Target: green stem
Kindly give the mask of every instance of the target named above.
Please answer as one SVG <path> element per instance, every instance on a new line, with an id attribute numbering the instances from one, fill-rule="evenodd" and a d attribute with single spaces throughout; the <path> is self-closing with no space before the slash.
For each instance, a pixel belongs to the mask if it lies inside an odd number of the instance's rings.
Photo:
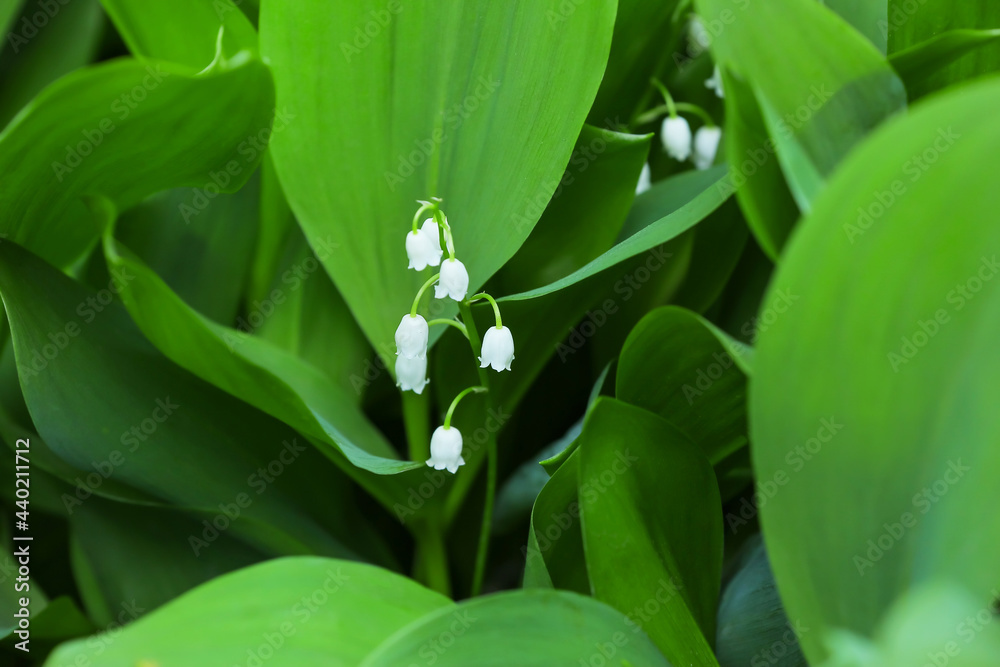
<path id="1" fill-rule="evenodd" d="M 413 301 L 410 313 L 410 317 L 415 317 L 418 305 L 425 291 L 440 278 L 440 273 L 436 273 L 423 284 L 419 289 Z"/>
<path id="2" fill-rule="evenodd" d="M 447 220 L 447 216 L 439 209 L 435 211 L 435 219 L 439 226 L 442 227 L 445 238 L 445 243 L 450 259 L 455 259 L 455 247 L 451 227 Z"/>
<path id="3" fill-rule="evenodd" d="M 404 425 L 409 449 L 409 460 L 419 462 L 426 461 L 430 456 L 429 434 L 430 430 L 429 403 L 429 394 L 424 393 L 418 394 L 412 391 L 402 392 Z"/>
<path id="4" fill-rule="evenodd" d="M 414 577 L 429 588 L 447 596 L 451 597 L 451 588 L 448 570 L 448 557 L 443 534 L 437 526 L 426 525 L 414 531 L 416 543 L 416 551 L 414 561 Z"/>
<path id="5" fill-rule="evenodd" d="M 413 218 L 412 227 L 412 232 L 417 232 L 419 219 L 423 214 L 425 212 L 429 210 L 436 210 L 441 200 L 437 200 L 433 202 L 423 201 L 417 201 L 422 205 L 418 209 Z"/>
<path id="6" fill-rule="evenodd" d="M 671 117 L 677 117 L 677 109 L 673 99 L 666 87 L 658 78 L 651 78 L 651 82 L 659 91 L 663 97 L 668 111 Z"/>
<path id="7" fill-rule="evenodd" d="M 488 553 L 490 533 L 491 533 L 498 463 L 496 436 L 495 430 L 488 428 L 487 448 L 487 480 L 483 514 L 471 589 L 471 597 L 479 596 L 482 586 Z M 470 303 L 467 299 L 459 304 L 461 316 L 467 327 L 474 358 L 478 356 L 478 352 L 481 348 L 481 341 L 472 314 Z M 489 388 L 489 377 L 485 370 L 477 365 L 481 386 Z M 492 394 L 488 392 L 486 398 L 488 406 L 492 409 Z"/>
<path id="8" fill-rule="evenodd" d="M 449 429 L 452 416 L 462 398 L 463 398 L 470 393 L 482 393 L 488 391 L 484 386 L 474 386 L 466 389 L 459 393 L 453 400 L 447 411 L 444 421 L 443 426 L 445 429 Z"/>
<path id="9" fill-rule="evenodd" d="M 468 340 L 468 333 L 464 324 L 453 319 L 446 319 L 442 318 L 440 319 L 435 319 L 428 321 L 428 325 L 432 326 L 440 324 L 449 325 L 457 328 Z"/>
<path id="10" fill-rule="evenodd" d="M 704 109 L 697 105 L 690 103 L 677 103 L 675 108 L 679 111 L 682 111 L 698 115 L 705 123 L 708 127 L 714 127 L 715 124 L 712 118 Z"/>
<path id="11" fill-rule="evenodd" d="M 671 108 L 664 103 L 637 116 L 633 122 L 637 127 L 654 121 L 661 117 L 664 113 L 669 113 Z M 716 125 L 708 113 L 703 109 L 694 104 L 681 102 L 674 105 L 675 112 L 682 112 L 691 113 L 697 115 L 704 120 L 706 125 L 711 127 Z"/>
<path id="12" fill-rule="evenodd" d="M 498 329 L 502 329 L 502 320 L 498 304 L 493 297 L 484 292 L 473 295 L 467 300 L 470 304 L 480 299 L 484 298 L 489 301 L 494 311 L 496 327 Z"/>

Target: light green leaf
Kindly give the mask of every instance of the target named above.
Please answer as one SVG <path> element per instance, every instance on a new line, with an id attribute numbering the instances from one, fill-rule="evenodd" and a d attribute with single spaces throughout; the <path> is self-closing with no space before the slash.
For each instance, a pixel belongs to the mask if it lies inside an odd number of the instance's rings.
<path id="1" fill-rule="evenodd" d="M 857 30 L 871 41 L 882 54 L 886 54 L 888 33 L 887 22 L 887 8 L 888 2 L 884 0 L 821 0 L 821 2 L 845 19 Z"/>
<path id="2" fill-rule="evenodd" d="M 968 508 L 988 506 L 1000 468 L 1000 416 L 995 409 L 997 365 L 993 332 L 1000 323 L 1000 300 L 993 285 L 1000 268 L 993 253 L 1000 245 L 1000 229 L 985 223 L 1000 205 L 1000 193 L 981 166 L 992 163 L 1000 151 L 1000 137 L 995 122 L 981 110 L 1000 106 L 1000 85 L 994 81 L 940 96 L 882 130 L 846 161 L 788 248 L 763 309 L 786 309 L 760 331 L 750 394 L 750 419 L 755 475 L 767 501 L 761 508 L 762 525 L 775 573 L 790 616 L 816 630 L 802 639 L 809 662 L 819 663 L 825 654 L 820 640 L 827 628 L 841 628 L 867 636 L 900 593 L 924 581 L 948 576 L 978 592 L 996 584 L 995 560 L 986 555 L 1000 551 L 1000 532 L 992 513 L 981 514 L 975 530 L 969 530 Z M 802 298 L 791 308 L 780 305 L 788 289 Z"/>
<path id="3" fill-rule="evenodd" d="M 657 415 L 612 399 L 600 397 L 588 415 L 579 442 L 579 495 L 587 571 L 595 597 L 631 615 L 631 620 L 643 628 L 673 664 L 717 665 L 707 638 L 713 638 L 722 564 L 722 524 L 721 503 L 715 477 L 706 458 L 682 434 Z"/>
<path id="4" fill-rule="evenodd" d="M 396 667 L 407 664 L 417 655 L 441 667 L 509 667 L 512 663 L 522 667 L 551 667 L 555 665 L 600 664 L 631 665 L 646 667 L 671 667 L 669 663 L 641 631 L 615 610 L 587 597 L 560 591 L 516 591 L 472 599 L 453 608 L 444 608 L 431 613 L 387 641 L 361 663 L 361 667 Z M 444 636 L 454 641 L 445 650 L 443 641 L 433 642 Z"/>
<path id="5" fill-rule="evenodd" d="M 257 50 L 257 35 L 249 20 L 231 0 L 101 0 L 104 6 L 130 51 L 137 56 L 186 65 L 194 71 L 201 71 L 213 63 L 221 30 L 222 53 L 232 57 L 243 49 L 256 56 Z"/>
<path id="6" fill-rule="evenodd" d="M 952 64 L 982 48 L 995 44 L 1000 38 L 1000 30 L 979 30 L 957 29 L 938 34 L 926 40 L 892 54 L 889 61 L 905 82 L 912 99 L 928 90 L 927 81 L 948 76 Z M 1000 15 L 996 21 L 1000 24 Z"/>
<path id="7" fill-rule="evenodd" d="M 477 2 L 408 4 L 376 0 L 331 4 L 323 0 L 263 4 L 260 20 L 262 50 L 275 74 L 279 108 L 290 116 L 286 129 L 275 133 L 272 144 L 275 163 L 290 204 L 311 243 L 331 237 L 335 247 L 323 263 L 371 342 L 387 361 L 401 312 L 406 312 L 419 285 L 431 274 L 408 271 L 404 243 L 418 200 L 440 195 L 454 230 L 458 257 L 468 269 L 473 291 L 502 266 L 525 240 L 555 190 L 603 74 L 610 45 L 616 1 L 600 0 L 569 6 L 559 0 L 513 3 Z M 435 302 L 434 315 L 448 317 L 456 312 L 454 303 Z M 555 62 L 573 63 L 571 67 L 552 67 Z M 344 94 L 363 89 L 364 95 Z"/>
<path id="8" fill-rule="evenodd" d="M 234 191 L 246 181 L 262 156 L 248 144 L 239 152 L 240 143 L 270 127 L 273 110 L 273 88 L 267 68 L 257 61 L 191 76 L 183 67 L 156 62 L 146 63 L 123 59 L 70 74 L 43 91 L 0 135 L 0 232 L 57 266 L 65 266 L 85 253 L 102 233 L 80 197 L 103 195 L 123 211 L 155 192 L 184 184 L 209 190 Z"/>
<path id="9" fill-rule="evenodd" d="M 298 557 L 274 560 L 225 575 L 195 589 L 122 630 L 111 643 L 81 640 L 60 646 L 45 664 L 51 667 L 85 661 L 105 667 L 132 667 L 143 663 L 196 666 L 240 664 L 248 659 L 248 655 L 266 656 L 269 667 L 356 667 L 362 659 L 391 635 L 434 610 L 454 608 L 449 600 L 401 576 L 368 565 L 314 557 Z"/>

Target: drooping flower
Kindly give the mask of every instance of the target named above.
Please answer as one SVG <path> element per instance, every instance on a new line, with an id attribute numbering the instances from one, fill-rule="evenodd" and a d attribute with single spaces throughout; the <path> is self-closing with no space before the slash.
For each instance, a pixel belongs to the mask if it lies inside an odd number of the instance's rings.
<path id="1" fill-rule="evenodd" d="M 427 369 L 427 360 L 426 355 L 413 357 L 411 358 L 400 355 L 396 357 L 395 368 L 397 379 L 397 385 L 403 391 L 411 390 L 418 394 L 422 394 L 423 388 L 430 382 L 426 375 Z"/>
<path id="2" fill-rule="evenodd" d="M 713 71 L 712 77 L 705 81 L 705 86 L 711 90 L 713 90 L 718 98 L 724 98 L 724 86 L 719 67 L 716 65 Z"/>
<path id="3" fill-rule="evenodd" d="M 638 195 L 648 191 L 651 187 L 651 170 L 649 164 L 645 163 L 641 171 L 636 187 L 635 194 Z"/>
<path id="4" fill-rule="evenodd" d="M 686 119 L 678 116 L 669 116 L 664 119 L 661 129 L 661 139 L 664 148 L 669 156 L 679 161 L 686 161 L 691 154 L 692 142 L 692 135 L 690 127 Z"/>
<path id="5" fill-rule="evenodd" d="M 396 355 L 410 359 L 426 356 L 429 330 L 428 324 L 422 316 L 405 314 L 395 332 L 395 339 L 397 350 Z"/>
<path id="6" fill-rule="evenodd" d="M 708 169 L 714 163 L 722 132 L 721 128 L 714 126 L 703 126 L 697 130 L 694 139 L 694 150 L 692 159 L 697 169 L 702 170 Z"/>
<path id="7" fill-rule="evenodd" d="M 407 268 L 421 271 L 429 265 L 434 266 L 439 265 L 441 256 L 440 242 L 434 238 L 429 229 L 426 220 L 421 230 L 407 232 L 405 245 L 409 263 Z M 438 226 L 432 221 L 435 231 Z"/>
<path id="8" fill-rule="evenodd" d="M 426 236 L 428 242 L 434 251 L 434 256 L 428 259 L 428 265 L 433 266 L 439 266 L 443 253 L 441 246 L 439 225 L 435 222 L 433 218 L 427 218 L 423 223 L 419 231 Z"/>
<path id="9" fill-rule="evenodd" d="M 482 368 L 489 366 L 496 371 L 510 370 L 511 363 L 514 358 L 514 345 L 510 330 L 505 325 L 499 328 L 492 326 L 484 333 L 482 348 L 482 353 L 479 359 Z"/>
<path id="10" fill-rule="evenodd" d="M 453 427 L 439 426 L 432 435 L 430 445 L 431 455 L 425 464 L 437 470 L 446 469 L 453 474 L 457 472 L 458 468 L 465 464 L 462 454 L 462 436 L 458 429 Z"/>
<path id="11" fill-rule="evenodd" d="M 462 301 L 466 296 L 469 285 L 469 275 L 463 263 L 456 259 L 446 259 L 441 264 L 440 277 L 438 282 L 435 286 L 435 298 L 441 299 L 447 296 L 456 301 Z"/>

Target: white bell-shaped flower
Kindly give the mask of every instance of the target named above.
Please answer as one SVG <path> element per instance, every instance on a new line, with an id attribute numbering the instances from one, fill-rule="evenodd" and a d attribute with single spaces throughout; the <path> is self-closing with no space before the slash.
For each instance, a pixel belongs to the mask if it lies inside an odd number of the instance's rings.
<path id="1" fill-rule="evenodd" d="M 686 161 L 691 154 L 692 144 L 692 135 L 690 127 L 685 118 L 668 116 L 663 122 L 661 129 L 661 140 L 666 151 L 671 157 L 679 161 Z"/>
<path id="2" fill-rule="evenodd" d="M 457 428 L 451 427 L 439 426 L 432 435 L 430 445 L 431 455 L 425 464 L 437 470 L 447 469 L 451 473 L 456 473 L 459 467 L 465 464 L 462 454 L 462 446 L 463 442 L 461 434 Z"/>
<path id="3" fill-rule="evenodd" d="M 482 353 L 479 359 L 482 368 L 489 366 L 496 371 L 510 370 L 511 363 L 514 358 L 514 345 L 510 330 L 505 325 L 500 328 L 493 326 L 484 333 L 482 348 Z"/>
<path id="4" fill-rule="evenodd" d="M 705 83 L 706 88 L 713 90 L 718 98 L 724 98 L 724 86 L 719 67 L 716 65 L 714 68 L 712 77 L 706 80 Z"/>
<path id="5" fill-rule="evenodd" d="M 418 233 L 424 234 L 430 246 L 434 251 L 433 256 L 429 256 L 427 264 L 430 266 L 439 266 L 443 253 L 441 246 L 439 225 L 435 222 L 433 218 L 427 218 L 423 223 Z"/>
<path id="6" fill-rule="evenodd" d="M 692 159 L 697 169 L 703 170 L 707 169 L 713 165 L 721 138 L 722 132 L 721 128 L 714 126 L 703 126 L 695 132 L 694 143 L 694 150 Z"/>
<path id="7" fill-rule="evenodd" d="M 400 355 L 396 357 L 395 368 L 397 379 L 397 385 L 403 391 L 413 391 L 418 394 L 421 394 L 424 388 L 429 382 L 427 375 L 427 359 L 426 355 L 413 357 L 411 358 Z"/>
<path id="8" fill-rule="evenodd" d="M 466 296 L 469 285 L 469 275 L 463 263 L 456 259 L 448 259 L 441 262 L 440 277 L 435 287 L 435 298 L 441 299 L 447 296 L 456 301 L 462 301 Z"/>
<path id="9" fill-rule="evenodd" d="M 429 265 L 436 266 L 440 261 L 441 253 L 439 241 L 435 242 L 430 234 L 422 230 L 407 232 L 405 245 L 409 263 L 407 268 L 421 271 Z M 426 221 L 423 228 L 427 228 Z"/>
<path id="10" fill-rule="evenodd" d="M 395 333 L 395 339 L 397 350 L 396 355 L 410 359 L 426 356 L 428 341 L 429 327 L 423 316 L 406 314 L 402 319 Z"/>
<path id="11" fill-rule="evenodd" d="M 651 170 L 649 164 L 647 163 L 642 167 L 636 187 L 635 194 L 639 195 L 647 191 L 651 188 Z"/>

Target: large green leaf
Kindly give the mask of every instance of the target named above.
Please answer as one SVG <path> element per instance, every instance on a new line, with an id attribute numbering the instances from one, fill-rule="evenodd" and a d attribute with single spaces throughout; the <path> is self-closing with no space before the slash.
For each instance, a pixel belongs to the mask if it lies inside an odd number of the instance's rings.
<path id="1" fill-rule="evenodd" d="M 269 129 L 273 112 L 273 85 L 265 65 L 252 60 L 239 65 L 219 60 L 216 67 L 193 76 L 183 67 L 154 61 L 142 62 L 125 59 L 69 74 L 45 90 L 0 134 L 0 232 L 57 266 L 67 265 L 90 248 L 101 232 L 80 197 L 102 195 L 113 201 L 119 210 L 125 210 L 154 192 L 181 185 L 199 186 L 203 198 L 191 206 L 207 205 L 215 192 L 237 190 L 248 178 L 262 155 L 247 139 Z"/>
<path id="2" fill-rule="evenodd" d="M 922 0 L 916 5 L 904 0 L 888 0 L 888 15 L 885 29 L 888 34 L 888 53 L 893 59 L 921 45 L 936 50 L 949 43 L 955 44 L 956 36 L 948 34 L 957 30 L 963 42 L 968 42 L 970 35 L 961 33 L 974 30 L 988 30 L 1000 28 L 1000 5 L 989 0 L 973 0 L 957 3 L 946 0 Z M 969 51 L 959 59 L 949 60 L 946 52 L 939 51 L 938 66 L 919 79 L 907 79 L 907 87 L 911 98 L 919 97 L 952 84 L 1000 70 L 1000 45 L 991 39 L 989 44 L 977 39 L 983 47 Z"/>
<path id="3" fill-rule="evenodd" d="M 935 84 L 951 83 L 949 76 L 959 77 L 961 69 L 951 67 L 955 63 L 963 60 L 965 56 L 1000 41 L 1000 30 L 981 30 L 957 29 L 937 34 L 922 42 L 895 52 L 890 58 L 890 62 L 906 84 L 911 100 L 933 90 Z M 1000 24 L 1000 15 L 996 20 Z"/>
<path id="4" fill-rule="evenodd" d="M 587 417 L 579 442 L 579 493 L 586 564 L 594 596 L 631 615 L 631 620 L 642 627 L 673 664 L 717 665 L 709 644 L 714 633 L 722 560 L 722 518 L 719 491 L 709 462 L 686 437 L 657 415 L 612 399 L 599 398 Z"/>
<path id="5" fill-rule="evenodd" d="M 749 85 L 756 96 L 771 136 L 777 144 L 777 156 L 799 207 L 807 211 L 824 182 L 844 156 L 877 125 L 906 106 L 905 88 L 877 49 L 833 12 L 813 0 L 774 0 L 767 2 L 747 2 L 743 0 L 697 0 L 696 5 L 706 25 L 717 28 L 711 46 L 716 62 Z"/>
<path id="6" fill-rule="evenodd" d="M 410 664 L 416 655 L 428 663 L 444 667 L 507 667 L 513 664 L 523 667 L 546 667 L 584 664 L 631 665 L 646 667 L 671 667 L 669 663 L 635 624 L 616 611 L 592 599 L 561 591 L 518 591 L 473 599 L 454 608 L 443 608 L 429 614 L 387 641 L 361 663 L 361 667 L 394 667 Z"/>
<path id="7" fill-rule="evenodd" d="M 60 77 L 91 62 L 96 55 L 106 23 L 98 0 L 74 1 L 58 6 L 57 11 L 50 17 L 38 2 L 30 3 L 9 32 L 4 29 L 4 49 L 0 58 L 0 127 L 4 126 L 42 89 Z M 3 10 L 0 8 L 0 29 L 3 23 Z"/>
<path id="8" fill-rule="evenodd" d="M 140 336 L 113 294 L 129 277 L 119 271 L 108 287 L 98 292 L 83 287 L 15 244 L 0 243 L 0 289 L 10 325 L 21 385 L 31 417 L 46 445 L 85 479 L 74 492 L 71 506 L 77 506 L 111 477 L 165 503 L 205 511 L 242 538 L 270 553 L 323 553 L 354 556 L 324 528 L 325 519 L 311 517 L 313 496 L 300 487 L 303 475 L 325 462 L 291 430 L 198 380 L 163 358 Z M 282 472 L 269 484 L 256 472 L 271 465 Z M 331 508 L 324 505 L 318 516 L 329 516 Z"/>
<path id="9" fill-rule="evenodd" d="M 87 662 L 105 667 L 133 667 L 138 664 L 179 665 L 194 667 L 240 664 L 252 659 L 276 667 L 355 667 L 378 645 L 399 630 L 434 610 L 454 608 L 449 600 L 401 576 L 368 565 L 314 557 L 282 558 L 225 575 L 197 588 L 126 628 L 111 642 L 81 640 L 60 646 L 45 663 L 51 667 Z"/>
<path id="10" fill-rule="evenodd" d="M 821 0 L 821 2 L 844 18 L 857 30 L 871 41 L 882 54 L 886 53 L 888 32 L 887 25 L 887 8 L 888 2 L 884 0 Z"/>
<path id="11" fill-rule="evenodd" d="M 375 348 L 388 360 L 400 314 L 406 311 L 419 285 L 431 274 L 408 271 L 404 242 L 418 200 L 440 195 L 454 230 L 458 256 L 470 272 L 470 289 L 476 289 L 514 254 L 531 230 L 556 188 L 607 64 L 616 0 L 600 0 L 569 6 L 559 0 L 404 4 L 377 0 L 341 3 L 312 0 L 296 3 L 264 3 L 260 20 L 262 51 L 275 72 L 278 108 L 292 116 L 285 129 L 274 134 L 272 153 L 289 201 L 311 243 L 331 237 L 335 247 L 323 263 Z M 454 315 L 455 304 L 435 301 L 434 314 Z"/>
<path id="12" fill-rule="evenodd" d="M 121 294 L 125 305 L 146 336 L 168 357 L 196 375 L 291 425 L 308 437 L 326 443 L 322 450 L 351 472 L 354 466 L 382 475 L 391 474 L 422 467 L 424 463 L 401 461 L 390 443 L 362 413 L 353 394 L 314 367 L 266 341 L 247 332 L 218 325 L 191 309 L 155 274 L 108 233 L 103 246 L 109 266 L 133 277 Z M 261 320 L 284 304 L 285 292 L 280 293 L 281 298 L 273 300 L 259 314 Z M 287 288 L 289 293 L 302 289 L 302 282 L 309 279 L 309 274 L 293 275 L 296 282 Z M 312 263 L 313 270 L 319 270 L 316 259 Z"/>
<path id="13" fill-rule="evenodd" d="M 222 38 L 222 52 L 231 55 L 243 50 L 257 53 L 257 34 L 248 19 L 231 0 L 101 0 L 104 6 L 129 49 L 136 56 L 161 60 L 187 65 L 195 71 L 206 69 L 215 59 L 218 40 Z"/>
<path id="14" fill-rule="evenodd" d="M 771 560 L 789 615 L 815 630 L 802 639 L 809 662 L 821 661 L 824 629 L 838 627 L 867 635 L 902 591 L 931 578 L 950 577 L 982 595 L 998 582 L 994 554 L 1000 551 L 1000 525 L 989 511 L 970 524 L 969 508 L 989 506 L 1000 470 L 1000 413 L 996 412 L 998 362 L 993 333 L 1000 324 L 1000 299 L 992 281 L 1000 270 L 994 252 L 1000 245 L 1000 227 L 987 223 L 1000 205 L 1000 191 L 992 185 L 990 168 L 1000 150 L 1000 131 L 984 109 L 1000 106 L 1000 84 L 994 81 L 936 98 L 871 138 L 844 164 L 789 247 L 765 305 L 777 308 L 784 291 L 793 290 L 802 299 L 760 331 L 750 394 L 750 419 L 755 473 L 761 494 L 761 518 Z"/>

